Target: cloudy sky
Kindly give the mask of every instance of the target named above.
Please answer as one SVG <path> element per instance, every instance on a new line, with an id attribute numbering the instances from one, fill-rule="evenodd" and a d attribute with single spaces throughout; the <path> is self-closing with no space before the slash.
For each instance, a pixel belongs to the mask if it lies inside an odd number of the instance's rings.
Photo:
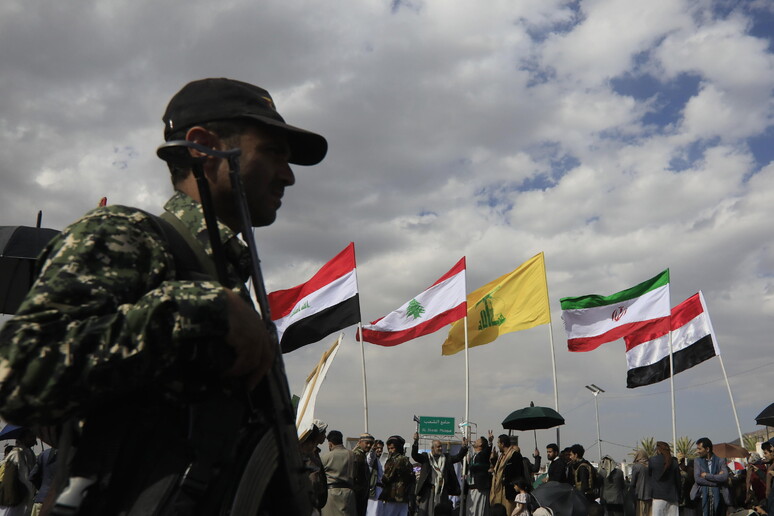
<path id="1" fill-rule="evenodd" d="M 269 291 L 300 284 L 351 241 L 355 241 L 363 318 L 369 321 L 387 314 L 429 286 L 463 256 L 467 257 L 469 291 L 509 271 L 538 252 L 545 251 L 559 381 L 559 409 L 566 419 L 561 444 L 595 445 L 594 397 L 583 386 L 593 382 L 606 390 L 598 402 L 604 452 L 620 458 L 642 437 L 671 440 L 669 382 L 628 391 L 623 341 L 609 344 L 589 353 L 569 354 L 560 315 L 559 297 L 618 292 L 670 268 L 673 306 L 702 288 L 719 340 L 743 431 L 756 430 L 754 416 L 772 401 L 763 388 L 772 383 L 774 313 L 774 94 L 774 4 L 767 0 L 580 0 L 496 0 L 220 1 L 131 0 L 51 2 L 11 0 L 0 3 L 0 225 L 34 225 L 37 210 L 43 210 L 43 226 L 61 229 L 107 196 L 109 204 L 127 204 L 158 212 L 171 190 L 165 166 L 154 155 L 162 139 L 161 117 L 169 97 L 191 79 L 226 75 L 268 88 L 288 122 L 325 134 L 331 149 L 322 165 L 296 168 L 297 184 L 288 190 L 277 223 L 256 233 Z M 413 433 L 412 415 L 464 417 L 464 356 L 441 357 L 444 330 L 391 349 L 365 345 L 371 431 L 376 437 Z M 495 429 L 507 414 L 530 403 L 553 406 L 548 326 L 506 335 L 470 352 L 471 418 L 480 432 Z M 736 427 L 718 358 L 676 376 L 677 434 L 726 441 L 736 438 Z M 348 435 L 358 435 L 364 427 L 360 350 L 351 327 L 318 400 L 317 415 Z M 285 356 L 291 387 L 295 393 L 333 337 Z M 538 432 L 541 448 L 556 433 Z"/>

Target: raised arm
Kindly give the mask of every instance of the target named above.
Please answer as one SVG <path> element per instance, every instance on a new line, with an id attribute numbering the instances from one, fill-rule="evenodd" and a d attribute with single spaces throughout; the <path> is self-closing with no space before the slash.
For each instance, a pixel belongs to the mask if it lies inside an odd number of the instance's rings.
<path id="1" fill-rule="evenodd" d="M 418 433 L 415 433 L 413 442 L 412 447 L 411 455 L 413 460 L 418 463 L 422 464 L 428 462 L 427 453 L 419 453 L 418 448 L 418 440 L 419 438 Z"/>

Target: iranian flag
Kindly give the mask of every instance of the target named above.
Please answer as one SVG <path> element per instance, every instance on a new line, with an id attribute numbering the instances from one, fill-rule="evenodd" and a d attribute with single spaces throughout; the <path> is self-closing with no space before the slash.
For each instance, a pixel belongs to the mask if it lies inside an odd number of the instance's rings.
<path id="1" fill-rule="evenodd" d="M 669 340 L 671 328 L 673 364 L 674 374 L 679 373 L 720 354 L 710 319 L 702 293 L 698 292 L 672 309 L 670 321 L 667 325 L 660 321 L 656 321 L 625 337 L 628 370 L 627 375 L 627 388 L 634 388 L 659 382 L 670 377 Z"/>
<path id="2" fill-rule="evenodd" d="M 662 319 L 668 320 L 670 313 L 669 270 L 667 269 L 655 277 L 626 290 L 608 296 L 594 295 L 562 298 L 560 301 L 563 312 L 562 317 L 568 337 L 568 351 L 579 352 L 591 351 L 602 344 L 620 339 L 638 330 L 651 321 Z"/>
<path id="3" fill-rule="evenodd" d="M 386 316 L 363 326 L 361 336 L 363 341 L 383 346 L 394 346 L 436 331 L 447 325 L 464 317 L 467 310 L 465 273 L 466 263 L 464 257 L 429 288 Z"/>
<path id="4" fill-rule="evenodd" d="M 307 282 L 292 288 L 273 292 L 268 295 L 272 317 L 276 325 L 283 354 L 320 340 L 333 333 L 359 322 L 360 318 L 359 298 L 356 271 L 354 244 L 350 243 L 346 248 L 324 266 Z"/>

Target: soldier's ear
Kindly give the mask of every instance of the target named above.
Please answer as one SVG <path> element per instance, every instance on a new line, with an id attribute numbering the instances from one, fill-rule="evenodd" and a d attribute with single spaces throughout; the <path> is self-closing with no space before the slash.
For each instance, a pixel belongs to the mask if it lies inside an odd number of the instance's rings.
<path id="1" fill-rule="evenodd" d="M 220 139 L 216 134 L 201 126 L 195 126 L 186 131 L 186 140 L 196 143 L 202 146 L 217 149 L 220 143 Z M 211 157 L 195 149 L 188 149 L 188 150 L 192 157 L 199 158 L 204 157 L 211 158 Z"/>

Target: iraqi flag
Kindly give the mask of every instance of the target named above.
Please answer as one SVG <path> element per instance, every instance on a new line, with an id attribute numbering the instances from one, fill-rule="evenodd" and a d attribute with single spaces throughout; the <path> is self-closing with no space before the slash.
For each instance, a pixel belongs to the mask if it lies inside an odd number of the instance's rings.
<path id="1" fill-rule="evenodd" d="M 655 277 L 626 290 L 608 296 L 592 295 L 562 298 L 560 302 L 563 311 L 562 316 L 568 338 L 568 351 L 579 352 L 590 351 L 605 343 L 614 341 L 636 331 L 651 321 L 670 317 L 669 270 L 667 269 Z"/>
<path id="2" fill-rule="evenodd" d="M 363 341 L 383 346 L 394 346 L 434 332 L 455 321 L 464 317 L 467 311 L 465 274 L 466 262 L 464 257 L 429 288 L 388 315 L 362 327 L 361 336 Z"/>
<path id="3" fill-rule="evenodd" d="M 357 282 L 354 244 L 350 243 L 346 248 L 324 266 L 307 282 L 289 289 L 272 292 L 268 295 L 272 317 L 277 327 L 277 331 L 283 353 L 289 352 L 311 343 L 316 342 L 335 332 L 357 323 L 361 320 Z"/>
<path id="4" fill-rule="evenodd" d="M 720 354 L 702 293 L 699 292 L 673 308 L 671 312 L 671 326 L 674 374 L 679 373 Z M 669 348 L 669 326 L 663 323 L 655 322 L 625 337 L 628 370 L 627 375 L 627 388 L 634 388 L 659 382 L 670 377 Z"/>

